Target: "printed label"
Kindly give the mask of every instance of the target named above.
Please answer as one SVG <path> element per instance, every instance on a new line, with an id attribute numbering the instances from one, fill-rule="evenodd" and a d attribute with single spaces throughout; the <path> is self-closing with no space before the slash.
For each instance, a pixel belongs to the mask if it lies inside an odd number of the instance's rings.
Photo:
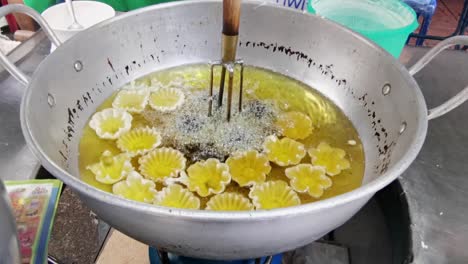
<path id="1" fill-rule="evenodd" d="M 275 2 L 284 6 L 301 10 L 306 10 L 307 8 L 307 0 L 275 0 Z"/>

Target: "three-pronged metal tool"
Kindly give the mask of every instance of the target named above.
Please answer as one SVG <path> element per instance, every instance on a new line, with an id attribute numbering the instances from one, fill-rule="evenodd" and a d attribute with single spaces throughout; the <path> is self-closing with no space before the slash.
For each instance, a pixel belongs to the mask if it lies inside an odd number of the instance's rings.
<path id="1" fill-rule="evenodd" d="M 238 40 L 241 0 L 223 0 L 223 19 L 222 42 L 222 57 L 221 61 L 213 62 L 211 64 L 210 87 L 209 96 L 210 94 L 208 115 L 211 116 L 213 109 L 213 91 L 214 73 L 215 67 L 220 66 L 221 68 L 221 72 L 220 85 L 218 97 L 218 109 L 222 106 L 223 102 L 226 71 L 228 74 L 227 105 L 226 118 L 229 123 L 231 116 L 232 97 L 234 78 L 235 66 L 240 65 L 240 76 L 239 99 L 239 107 L 238 105 L 239 112 L 242 111 L 243 76 L 244 66 L 242 60 L 236 60 L 236 55 Z"/>

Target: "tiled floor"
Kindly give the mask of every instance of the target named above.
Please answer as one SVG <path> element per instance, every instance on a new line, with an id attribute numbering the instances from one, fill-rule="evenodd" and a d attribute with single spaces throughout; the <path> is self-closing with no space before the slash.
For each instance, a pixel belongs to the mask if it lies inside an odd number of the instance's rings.
<path id="1" fill-rule="evenodd" d="M 148 246 L 141 243 L 113 229 L 108 237 L 104 246 L 101 251 L 99 256 L 94 264 L 149 264 L 148 253 Z"/>
<path id="2" fill-rule="evenodd" d="M 455 31 L 461 12 L 463 8 L 464 0 L 437 0 L 437 8 L 429 28 L 429 35 L 442 36 L 447 36 L 451 34 Z M 427 46 L 432 46 L 439 42 L 438 41 L 428 40 L 423 43 Z M 410 42 L 410 43 L 414 43 L 414 40 Z"/>

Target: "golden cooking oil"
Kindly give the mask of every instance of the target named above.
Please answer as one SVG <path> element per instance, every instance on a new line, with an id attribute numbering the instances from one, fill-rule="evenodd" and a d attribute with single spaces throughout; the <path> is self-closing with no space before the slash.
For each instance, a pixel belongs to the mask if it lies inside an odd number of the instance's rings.
<path id="1" fill-rule="evenodd" d="M 336 148 L 343 149 L 352 166 L 338 175 L 331 177 L 333 184 L 319 199 L 312 198 L 307 194 L 299 194 L 302 203 L 306 203 L 324 199 L 348 192 L 359 187 L 362 182 L 365 166 L 365 160 L 363 146 L 358 134 L 352 123 L 334 103 L 309 86 L 285 76 L 264 69 L 253 67 L 246 67 L 244 71 L 244 102 L 266 102 L 276 110 L 267 113 L 260 111 L 257 116 L 260 130 L 250 129 L 238 132 L 243 135 L 238 144 L 220 144 L 224 147 L 217 152 L 189 153 L 193 148 L 185 148 L 184 144 L 195 141 L 202 136 L 183 132 L 184 127 L 180 128 L 166 127 L 175 125 L 184 111 L 176 112 L 173 117 L 147 109 L 141 114 L 133 114 L 132 127 L 148 126 L 157 128 L 166 121 L 164 129 L 179 136 L 171 136 L 163 145 L 179 148 L 188 157 L 189 163 L 192 159 L 208 158 L 211 153 L 221 159 L 224 154 L 237 148 L 243 148 L 242 141 L 245 140 L 245 146 L 261 147 L 256 145 L 259 141 L 263 141 L 263 133 L 270 133 L 269 126 L 273 127 L 275 115 L 285 112 L 296 111 L 304 113 L 312 120 L 313 128 L 312 134 L 303 140 L 297 140 L 305 145 L 307 149 L 315 147 L 321 142 L 326 142 Z M 180 81 L 184 86 L 187 99 L 192 101 L 193 106 L 186 106 L 188 116 L 194 110 L 189 107 L 199 107 L 198 112 L 208 111 L 208 95 L 210 71 L 208 65 L 186 65 L 150 74 L 135 81 L 136 84 L 152 85 L 156 83 L 161 86 Z M 112 185 L 102 184 L 96 181 L 94 175 L 85 167 L 98 161 L 100 156 L 105 150 L 109 150 L 114 154 L 120 153 L 115 141 L 100 139 L 92 129 L 87 125 L 84 129 L 79 148 L 79 168 L 82 180 L 102 190 L 111 192 Z M 267 176 L 267 180 L 280 179 L 289 182 L 284 172 L 285 168 L 272 164 L 272 172 Z M 247 197 L 249 191 L 248 187 L 240 187 L 233 181 L 227 186 L 226 191 L 241 193 Z M 110 108 L 117 91 L 97 108 L 96 112 L 106 108 Z M 221 130 L 225 123 L 201 123 L 207 126 L 211 125 L 223 133 L 229 133 Z M 235 116 L 237 106 L 238 90 L 234 89 L 233 111 Z M 255 127 L 251 119 L 238 121 L 246 127 Z M 132 162 L 133 166 L 138 169 L 138 157 L 133 157 Z M 307 154 L 301 163 L 310 163 L 310 159 Z M 219 72 L 215 72 L 215 85 L 219 82 Z M 246 107 L 243 111 L 255 110 L 257 106 Z M 209 198 L 200 198 L 202 203 L 202 209 Z M 231 140 L 221 136 L 215 140 Z M 224 114 L 222 106 L 219 111 L 221 116 Z M 162 184 L 157 184 L 158 191 L 162 188 Z M 214 100 L 214 109 L 218 109 L 215 100 Z M 236 87 L 240 84 L 236 78 Z"/>

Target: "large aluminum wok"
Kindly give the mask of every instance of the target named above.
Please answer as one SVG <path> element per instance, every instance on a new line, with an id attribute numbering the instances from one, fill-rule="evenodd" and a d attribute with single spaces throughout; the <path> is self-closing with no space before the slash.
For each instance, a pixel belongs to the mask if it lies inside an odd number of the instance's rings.
<path id="1" fill-rule="evenodd" d="M 440 51 L 453 44 L 468 44 L 467 38 L 458 37 L 442 42 L 409 71 L 387 53 L 361 36 L 322 18 L 259 2 L 245 1 L 242 7 L 238 55 L 248 64 L 266 68 L 292 77 L 314 87 L 331 99 L 345 112 L 358 130 L 364 145 L 366 156 L 366 168 L 363 186 L 351 192 L 326 200 L 300 206 L 268 211 L 242 212 L 215 212 L 172 209 L 129 201 L 99 190 L 80 180 L 78 169 L 78 146 L 82 129 L 97 107 L 121 85 L 153 71 L 184 64 L 206 62 L 220 58 L 222 4 L 218 1 L 203 0 L 165 4 L 143 9 L 114 18 L 77 35 L 61 46 L 42 20 L 38 21 L 58 48 L 40 64 L 31 79 L 3 60 L 3 65 L 28 87 L 21 106 L 21 119 L 24 136 L 44 167 L 76 191 L 87 205 L 104 220 L 117 229 L 142 242 L 179 254 L 210 259 L 238 259 L 268 255 L 293 249 L 309 243 L 346 222 L 378 191 L 396 179 L 414 160 L 423 143 L 429 119 L 442 115 L 463 102 L 468 96 L 467 89 L 441 106 L 428 112 L 422 93 L 412 76 Z M 8 6 L 0 10 L 1 15 L 14 11 L 24 11 L 39 20 L 39 15 L 24 7 Z"/>

